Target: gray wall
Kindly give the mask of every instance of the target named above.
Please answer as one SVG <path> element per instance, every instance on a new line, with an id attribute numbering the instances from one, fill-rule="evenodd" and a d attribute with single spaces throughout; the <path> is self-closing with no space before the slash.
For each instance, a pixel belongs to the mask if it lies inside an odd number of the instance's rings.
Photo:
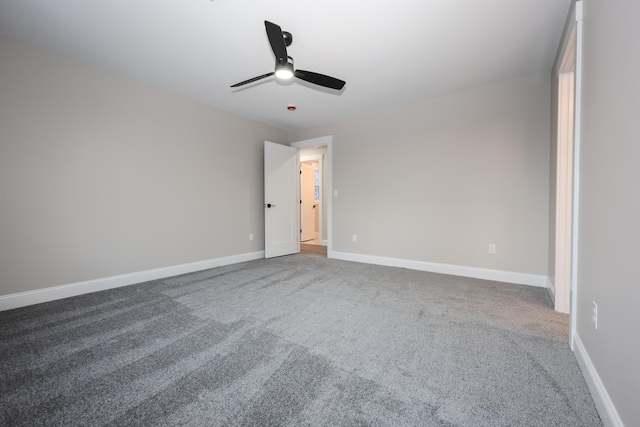
<path id="1" fill-rule="evenodd" d="M 333 199 L 333 250 L 337 251 L 535 274 L 546 276 L 548 256 L 550 82 L 548 76 L 538 76 L 427 101 L 386 112 L 292 133 L 289 139 L 293 141 L 328 135 L 334 135 L 333 188 L 339 190 L 339 197 Z M 497 255 L 488 255 L 488 243 L 497 243 Z M 352 234 L 358 234 L 358 243 L 351 243 Z"/>
<path id="2" fill-rule="evenodd" d="M 638 133 L 640 102 L 640 57 L 638 46 L 640 35 L 637 24 L 640 13 L 640 1 L 614 2 L 584 1 L 584 30 L 580 183 L 577 324 L 577 333 L 626 426 L 638 425 L 640 414 L 638 399 L 640 395 L 640 275 L 637 268 L 640 255 L 640 140 Z M 597 301 L 599 313 L 598 331 L 594 330 L 591 319 L 592 301 Z"/>
<path id="3" fill-rule="evenodd" d="M 287 142 L 286 132 L 155 88 L 4 37 L 0 38 L 0 295 L 8 294 L 156 268 L 263 250 L 263 140 Z M 249 232 L 257 238 L 249 243 Z"/>

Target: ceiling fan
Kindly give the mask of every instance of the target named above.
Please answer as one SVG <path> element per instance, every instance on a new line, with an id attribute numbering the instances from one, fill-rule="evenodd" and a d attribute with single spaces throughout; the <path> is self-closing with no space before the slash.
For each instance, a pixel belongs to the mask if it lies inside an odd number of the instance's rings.
<path id="1" fill-rule="evenodd" d="M 233 88 L 249 84 L 273 75 L 280 79 L 286 80 L 295 77 L 310 83 L 337 90 L 341 90 L 346 83 L 345 81 L 325 75 L 313 72 L 302 70 L 294 70 L 293 62 L 293 58 L 287 55 L 287 46 L 291 45 L 293 38 L 289 32 L 282 31 L 281 27 L 266 20 L 265 25 L 267 34 L 271 47 L 276 58 L 275 71 L 240 82 L 231 86 Z"/>

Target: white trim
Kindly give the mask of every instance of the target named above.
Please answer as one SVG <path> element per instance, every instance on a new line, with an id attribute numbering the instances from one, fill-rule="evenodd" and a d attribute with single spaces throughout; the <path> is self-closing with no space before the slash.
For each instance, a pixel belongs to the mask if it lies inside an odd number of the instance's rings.
<path id="1" fill-rule="evenodd" d="M 30 291 L 0 296 L 0 311 L 22 307 L 95 292 L 178 275 L 264 258 L 264 250 L 254 252 L 183 264 L 103 278 L 63 285 Z"/>
<path id="2" fill-rule="evenodd" d="M 393 258 L 333 251 L 331 258 L 342 260 L 387 266 L 398 267 L 416 270 L 488 280 L 533 286 L 547 288 L 547 276 L 530 274 L 463 266 Z"/>
<path id="3" fill-rule="evenodd" d="M 574 343 L 573 338 L 577 336 L 577 306 L 578 284 L 579 242 L 579 205 L 580 183 L 580 159 L 581 137 L 581 99 L 582 77 L 583 15 L 583 6 L 582 1 L 577 1 L 575 9 L 576 27 L 576 36 L 575 83 L 574 104 L 575 102 L 574 119 L 574 137 L 573 198 L 572 261 L 571 284 L 570 331 L 570 346 L 574 351 Z"/>
<path id="4" fill-rule="evenodd" d="M 332 228 L 333 217 L 332 213 L 333 185 L 333 136 L 331 135 L 321 137 L 294 142 L 290 144 L 291 147 L 300 148 L 323 146 L 327 147 L 326 157 L 327 165 L 327 176 L 325 178 L 326 189 L 325 193 L 327 196 L 325 201 L 327 208 L 327 238 L 326 242 L 327 250 L 327 257 L 332 259 Z"/>
<path id="5" fill-rule="evenodd" d="M 316 155 L 312 155 L 300 156 L 300 162 L 307 162 L 318 161 L 322 161 L 323 157 L 323 155 L 321 154 L 314 154 Z"/>
<path id="6" fill-rule="evenodd" d="M 298 141 L 291 143 L 290 146 L 298 148 L 304 148 L 318 146 L 322 146 L 330 144 L 333 140 L 333 135 L 326 135 L 328 136 L 319 137 L 311 139 Z"/>
<path id="7" fill-rule="evenodd" d="M 604 426 L 609 427 L 625 427 L 617 411 L 586 350 L 577 333 L 573 338 L 575 355 L 595 404 Z"/>
<path id="8" fill-rule="evenodd" d="M 583 8 L 582 1 L 578 0 L 576 3 L 575 10 L 575 17 L 576 21 L 582 21 L 583 17 Z"/>

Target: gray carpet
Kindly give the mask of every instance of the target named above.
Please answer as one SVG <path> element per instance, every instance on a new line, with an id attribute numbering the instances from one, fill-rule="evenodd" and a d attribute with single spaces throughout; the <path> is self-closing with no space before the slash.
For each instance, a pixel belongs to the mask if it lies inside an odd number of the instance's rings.
<path id="1" fill-rule="evenodd" d="M 602 425 L 568 342 L 568 316 L 554 312 L 545 289 L 339 261 L 302 254 L 270 260 L 259 260 L 23 308 L 0 313 L 0 425 L 13 426 L 168 426 L 179 425 L 202 426 L 596 426 Z"/>

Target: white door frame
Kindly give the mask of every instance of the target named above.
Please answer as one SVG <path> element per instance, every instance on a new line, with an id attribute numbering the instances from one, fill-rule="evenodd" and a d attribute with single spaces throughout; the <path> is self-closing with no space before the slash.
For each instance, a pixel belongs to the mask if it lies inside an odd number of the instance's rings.
<path id="1" fill-rule="evenodd" d="M 312 139 L 297 141 L 290 144 L 290 146 L 298 149 L 311 147 L 326 146 L 327 150 L 326 157 L 327 174 L 324 178 L 325 192 L 327 195 L 325 202 L 327 207 L 327 258 L 333 258 L 332 241 L 332 210 L 333 188 L 332 178 L 333 172 L 332 160 L 333 154 L 333 136 L 331 135 L 321 137 Z"/>
<path id="2" fill-rule="evenodd" d="M 323 213 L 322 213 L 324 205 L 323 206 L 324 201 L 323 192 L 325 192 L 323 178 L 324 180 L 323 167 L 323 157 L 320 153 L 315 155 L 300 156 L 300 163 L 307 162 L 318 162 L 319 166 L 319 179 L 320 185 L 319 202 L 320 208 L 318 214 L 318 226 L 319 234 L 318 239 L 322 242 L 323 230 Z"/>
<path id="3" fill-rule="evenodd" d="M 579 260 L 578 248 L 579 236 L 579 209 L 580 157 L 581 101 L 582 61 L 582 54 L 583 14 L 582 1 L 578 0 L 572 6 L 569 21 L 561 43 L 561 49 L 557 67 L 554 71 L 556 76 L 560 77 L 563 72 L 564 59 L 569 49 L 575 49 L 575 70 L 572 83 L 574 87 L 573 102 L 574 125 L 573 130 L 573 184 L 572 199 L 564 202 L 572 204 L 571 222 L 568 226 L 571 230 L 571 247 L 570 254 L 571 258 L 570 283 L 570 347 L 574 351 L 574 341 L 577 331 L 578 264 Z"/>
<path id="4" fill-rule="evenodd" d="M 575 8 L 576 36 L 575 94 L 574 125 L 574 169 L 573 214 L 572 271 L 571 298 L 571 329 L 570 344 L 572 351 L 574 348 L 574 338 L 577 333 L 577 305 L 578 279 L 577 275 L 578 269 L 579 201 L 580 155 L 581 127 L 581 104 L 582 70 L 583 28 L 583 5 L 582 1 L 577 1 Z"/>

